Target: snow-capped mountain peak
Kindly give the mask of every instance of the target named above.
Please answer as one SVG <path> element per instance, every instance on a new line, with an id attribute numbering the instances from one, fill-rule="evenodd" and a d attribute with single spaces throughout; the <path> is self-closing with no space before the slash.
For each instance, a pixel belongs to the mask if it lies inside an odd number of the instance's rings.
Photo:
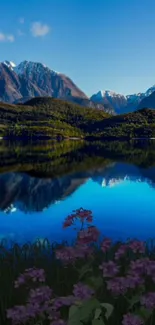
<path id="1" fill-rule="evenodd" d="M 36 73 L 41 74 L 47 72 L 49 72 L 53 74 L 59 74 L 56 71 L 52 70 L 49 68 L 44 64 L 38 62 L 26 61 L 26 60 L 22 62 L 14 68 L 14 71 L 19 75 L 21 75 L 25 73 L 26 71 L 30 76 L 31 74 L 31 73 L 35 71 Z"/>
<path id="2" fill-rule="evenodd" d="M 15 70 L 13 69 L 17 66 L 16 65 L 15 63 L 11 61 L 6 60 L 2 63 L 4 64 L 12 70 Z"/>
<path id="3" fill-rule="evenodd" d="M 95 95 L 101 98 L 106 97 L 123 97 L 123 95 L 121 94 L 119 94 L 113 91 L 109 90 L 101 90 Z"/>

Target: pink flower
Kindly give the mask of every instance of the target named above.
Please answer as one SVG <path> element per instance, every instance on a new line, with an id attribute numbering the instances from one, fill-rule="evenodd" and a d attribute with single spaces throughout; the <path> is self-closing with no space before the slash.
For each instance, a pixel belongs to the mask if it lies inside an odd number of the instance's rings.
<path id="1" fill-rule="evenodd" d="M 110 247 L 112 242 L 111 239 L 107 238 L 104 238 L 104 239 L 101 244 L 101 250 L 105 253 Z"/>
<path id="2" fill-rule="evenodd" d="M 63 224 L 63 228 L 66 228 L 72 225 L 73 225 L 75 217 L 74 214 L 72 214 L 68 216 L 65 220 Z"/>
<path id="3" fill-rule="evenodd" d="M 81 208 L 79 209 L 78 209 L 74 211 L 73 212 L 73 213 L 66 218 L 63 225 L 63 228 L 66 228 L 74 224 L 75 221 L 79 219 L 83 224 L 85 220 L 86 222 L 91 223 L 93 219 L 92 212 L 91 210 L 86 210 L 82 208 Z"/>

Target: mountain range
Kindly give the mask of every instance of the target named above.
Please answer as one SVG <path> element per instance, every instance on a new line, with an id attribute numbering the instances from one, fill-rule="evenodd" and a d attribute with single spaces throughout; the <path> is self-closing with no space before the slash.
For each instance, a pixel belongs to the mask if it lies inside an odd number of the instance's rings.
<path id="1" fill-rule="evenodd" d="M 5 61 L 0 64 L 0 101 L 18 104 L 19 103 L 23 103 L 34 97 L 52 97 L 76 103 L 82 106 L 96 108 L 114 114 L 121 114 L 135 111 L 137 109 L 146 107 L 155 108 L 155 85 L 148 89 L 145 93 L 141 93 L 128 95 L 119 94 L 110 90 L 98 91 L 89 98 L 68 76 L 50 69 L 42 63 L 27 61 L 23 61 L 17 66 L 11 61 Z"/>
<path id="2" fill-rule="evenodd" d="M 122 114 L 132 112 L 136 110 L 136 109 L 145 108 L 155 108 L 155 100 L 152 100 L 152 105 L 150 102 L 150 97 L 154 95 L 154 99 L 155 97 L 155 85 L 150 88 L 144 93 L 140 93 L 128 95 L 124 95 L 116 93 L 115 92 L 106 90 L 107 91 L 100 91 L 95 94 L 90 98 L 93 102 L 102 104 L 112 108 L 115 112 L 117 114 Z"/>

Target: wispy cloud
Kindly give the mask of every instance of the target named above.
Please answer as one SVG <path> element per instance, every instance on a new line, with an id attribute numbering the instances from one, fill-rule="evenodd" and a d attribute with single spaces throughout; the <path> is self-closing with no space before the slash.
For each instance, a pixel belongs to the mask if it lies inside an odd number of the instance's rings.
<path id="1" fill-rule="evenodd" d="M 22 16 L 20 19 L 19 17 L 19 22 L 20 24 L 24 24 L 25 20 Z"/>
<path id="2" fill-rule="evenodd" d="M 0 42 L 11 42 L 11 43 L 15 41 L 14 35 L 10 34 L 8 35 L 0 32 Z"/>
<path id="3" fill-rule="evenodd" d="M 21 31 L 23 30 L 18 29 L 17 32 L 18 36 L 24 36 L 25 34 L 25 33 Z"/>
<path id="4" fill-rule="evenodd" d="M 35 37 L 44 37 L 46 35 L 50 32 L 50 27 L 47 25 L 40 22 L 34 22 L 32 25 L 31 30 L 32 36 Z"/>

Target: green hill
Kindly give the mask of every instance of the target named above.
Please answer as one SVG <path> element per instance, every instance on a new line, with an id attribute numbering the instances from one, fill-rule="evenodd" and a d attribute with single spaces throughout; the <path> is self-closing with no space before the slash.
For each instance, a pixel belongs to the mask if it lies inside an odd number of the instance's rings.
<path id="1" fill-rule="evenodd" d="M 90 139 L 99 138 L 107 138 L 111 139 L 120 138 L 147 137 L 155 137 L 155 110 L 151 109 L 143 109 L 130 113 L 122 115 L 113 116 L 101 110 L 87 108 L 71 103 L 56 99 L 39 97 L 41 98 L 35 98 L 29 101 L 25 104 L 11 105 L 4 103 L 0 103 L 0 136 L 26 136 L 30 137 L 35 136 L 39 137 L 64 138 L 69 138 L 74 137 Z"/>

